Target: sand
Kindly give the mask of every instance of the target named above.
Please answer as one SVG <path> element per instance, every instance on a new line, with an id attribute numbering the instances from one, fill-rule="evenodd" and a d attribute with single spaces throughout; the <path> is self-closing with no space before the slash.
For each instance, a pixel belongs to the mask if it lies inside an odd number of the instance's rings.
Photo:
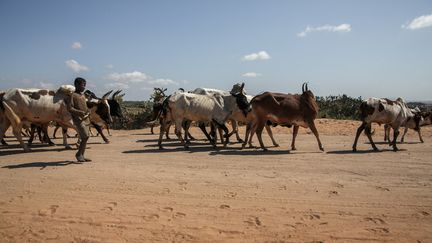
<path id="1" fill-rule="evenodd" d="M 373 152 L 364 135 L 359 140 L 358 153 L 352 153 L 351 148 L 358 122 L 321 119 L 317 123 L 326 152 L 320 152 L 314 137 L 307 129 L 301 129 L 297 141 L 297 151 L 290 151 L 291 131 L 287 128 L 274 128 L 275 136 L 281 147 L 270 147 L 268 152 L 252 149 L 239 150 L 239 143 L 215 150 L 204 141 L 194 141 L 189 151 L 185 151 L 176 141 L 165 141 L 165 150 L 157 150 L 157 135 L 149 135 L 149 129 L 126 131 L 120 130 L 112 131 L 111 144 L 103 144 L 100 137 L 91 137 L 87 154 L 94 161 L 79 164 L 74 162 L 74 151 L 64 150 L 62 146 L 49 147 L 36 142 L 32 152 L 25 154 L 12 137 L 5 139 L 14 146 L 0 148 L 0 242 L 240 242 L 264 241 L 291 242 L 432 242 L 432 127 L 423 128 L 424 143 L 420 143 L 414 130 L 409 132 L 405 143 L 399 145 L 401 151 L 394 153 L 382 140 L 382 127 L 376 127 L 374 138 L 382 152 Z M 199 138 L 203 137 L 195 127 L 191 133 Z M 266 145 L 271 146 L 268 136 L 264 134 Z M 60 144 L 62 139 L 55 139 L 56 143 Z"/>

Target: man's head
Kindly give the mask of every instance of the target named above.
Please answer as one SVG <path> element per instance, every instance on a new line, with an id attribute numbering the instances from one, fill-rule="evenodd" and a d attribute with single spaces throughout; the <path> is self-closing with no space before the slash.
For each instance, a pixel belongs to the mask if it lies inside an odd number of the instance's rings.
<path id="1" fill-rule="evenodd" d="M 80 77 L 77 77 L 74 82 L 74 85 L 76 89 L 76 92 L 82 93 L 85 89 L 86 85 L 86 80 Z"/>

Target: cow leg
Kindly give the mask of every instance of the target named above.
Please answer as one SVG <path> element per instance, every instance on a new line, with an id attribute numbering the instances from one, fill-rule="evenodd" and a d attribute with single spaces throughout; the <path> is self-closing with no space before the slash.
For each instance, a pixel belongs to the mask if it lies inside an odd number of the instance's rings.
<path id="1" fill-rule="evenodd" d="M 360 135 L 363 131 L 367 125 L 367 123 L 363 122 L 362 123 L 360 126 L 357 130 L 354 142 L 352 148 L 355 153 L 357 150 L 357 145 L 358 139 Z"/>
<path id="2" fill-rule="evenodd" d="M 373 149 L 374 151 L 378 151 L 378 149 L 373 141 L 372 137 L 371 128 L 371 124 L 367 124 L 365 128 L 365 132 Z"/>
<path id="3" fill-rule="evenodd" d="M 324 151 L 324 149 L 320 140 L 318 131 L 317 130 L 315 125 L 314 120 L 312 120 L 308 122 L 308 124 L 311 130 L 315 136 L 317 140 L 319 148 L 322 151 Z"/>
<path id="4" fill-rule="evenodd" d="M 298 125 L 294 125 L 293 130 L 293 135 L 291 147 L 292 150 L 297 150 L 295 146 L 295 141 L 297 134 L 298 136 L 299 127 Z"/>
<path id="5" fill-rule="evenodd" d="M 262 132 L 265 125 L 266 121 L 262 122 L 264 121 L 258 121 L 256 125 L 256 128 L 254 129 L 256 132 L 260 145 L 263 150 L 263 151 L 267 151 L 268 150 L 267 147 L 266 149 L 262 140 Z M 252 135 L 253 133 L 255 131 L 252 131 Z"/>
<path id="6" fill-rule="evenodd" d="M 94 137 L 95 136 L 91 129 L 91 127 L 89 127 L 89 132 L 90 136 Z M 95 126 L 96 130 L 98 131 L 98 130 L 94 124 L 91 125 Z M 99 135 L 98 133 L 97 135 Z"/>
<path id="7" fill-rule="evenodd" d="M 101 136 L 106 144 L 110 143 L 109 139 L 103 134 L 102 127 L 97 124 L 93 123 L 92 124 L 96 129 L 97 131 Z"/>
<path id="8" fill-rule="evenodd" d="M 160 118 L 160 130 L 158 142 L 158 146 L 161 151 L 163 149 L 162 145 L 162 141 L 164 133 L 165 133 L 165 129 L 169 128 L 169 126 L 167 126 L 167 121 L 166 123 L 165 119 Z"/>
<path id="9" fill-rule="evenodd" d="M 13 129 L 13 133 L 18 140 L 20 144 L 23 148 L 25 152 L 27 152 L 32 151 L 28 147 L 23 141 L 21 133 L 22 129 L 22 124 L 18 124 L 18 126 L 14 128 Z"/>
<path id="10" fill-rule="evenodd" d="M 418 131 L 419 138 L 421 143 L 424 143 L 424 141 L 421 134 L 421 130 L 419 126 Z"/>
<path id="11" fill-rule="evenodd" d="M 107 132 L 109 136 L 113 136 L 112 135 L 110 131 L 110 126 L 107 124 L 106 126 Z"/>
<path id="12" fill-rule="evenodd" d="M 225 137 L 225 140 L 228 144 L 229 140 L 229 137 L 227 136 L 229 132 L 228 129 L 226 132 L 224 137 L 223 131 L 220 126 L 221 125 L 217 124 L 217 130 L 219 134 L 221 142 L 221 144 L 225 144 L 224 139 Z"/>
<path id="13" fill-rule="evenodd" d="M 187 144 L 190 144 L 191 143 L 188 136 L 189 130 L 189 129 L 191 122 L 189 121 L 183 121 L 182 124 L 183 130 L 185 131 L 184 135 L 184 139 Z"/>
<path id="14" fill-rule="evenodd" d="M 221 142 L 222 142 L 224 147 L 226 147 L 228 143 L 229 135 L 229 131 L 225 124 L 224 123 L 218 124 L 220 123 L 215 123 L 218 125 L 219 129 L 218 128 L 221 138 Z M 224 133 L 224 135 L 222 135 L 222 134 L 222 129 Z M 225 142 L 224 140 L 225 137 Z"/>
<path id="15" fill-rule="evenodd" d="M 57 132 L 60 127 L 60 126 L 57 125 L 54 130 L 53 133 L 53 138 L 56 139 L 56 134 Z"/>
<path id="16" fill-rule="evenodd" d="M 35 132 L 36 128 L 36 125 L 35 124 L 31 124 L 31 127 L 29 139 L 27 144 L 29 145 L 27 146 L 31 146 L 34 139 Z M 39 136 L 40 141 L 43 142 L 41 138 Z"/>
<path id="17" fill-rule="evenodd" d="M 207 131 L 205 127 L 205 124 L 202 122 L 201 121 L 198 125 L 201 130 L 209 141 L 214 148 L 216 148 L 216 144 L 212 137 L 210 135 Z"/>
<path id="18" fill-rule="evenodd" d="M 190 140 L 197 140 L 190 134 L 189 130 L 190 126 L 192 122 L 193 121 L 186 121 L 185 124 L 187 124 L 188 127 L 187 132 L 187 134 L 185 131 L 185 135 L 187 138 L 187 140 L 190 144 Z"/>
<path id="19" fill-rule="evenodd" d="M 168 123 L 166 126 L 165 131 L 166 129 L 166 134 L 165 135 L 167 140 L 168 138 L 170 141 L 171 138 L 169 136 L 169 132 L 171 125 L 171 123 Z"/>
<path id="20" fill-rule="evenodd" d="M 181 134 L 182 124 L 182 120 L 184 119 L 177 121 L 175 123 L 175 133 L 183 146 L 184 146 L 185 149 L 189 149 L 189 147 L 187 143 L 186 144 Z"/>
<path id="21" fill-rule="evenodd" d="M 387 124 L 385 124 L 384 127 L 384 141 L 389 143 L 390 144 L 391 144 L 390 137 L 390 126 Z"/>
<path id="22" fill-rule="evenodd" d="M 395 152 L 399 150 L 397 147 L 396 142 L 397 144 L 397 138 L 400 132 L 399 133 L 399 128 L 393 128 L 394 132 L 394 136 L 392 144 L 393 146 L 393 151 L 395 151 Z"/>
<path id="23" fill-rule="evenodd" d="M 10 125 L 10 124 L 9 120 L 5 119 L 4 120 L 0 125 L 0 140 L 3 146 L 4 145 L 8 145 L 4 139 L 5 135 L 6 132 Z"/>
<path id="24" fill-rule="evenodd" d="M 66 147 L 64 148 L 70 150 L 73 148 L 68 144 L 67 140 L 68 136 L 67 132 L 67 128 L 63 128 L 62 126 L 62 131 L 63 145 Z"/>
<path id="25" fill-rule="evenodd" d="M 272 142 L 275 147 L 279 147 L 279 145 L 275 140 L 273 136 L 273 134 L 270 126 L 266 124 L 265 127 L 266 130 L 272 141 Z"/>
<path id="26" fill-rule="evenodd" d="M 150 128 L 151 134 L 154 134 L 153 128 L 154 128 L 153 124 Z"/>
<path id="27" fill-rule="evenodd" d="M 231 120 L 231 122 L 232 128 L 234 133 L 235 131 L 237 141 L 240 143 L 243 143 L 243 141 L 240 136 L 239 134 L 238 123 L 237 121 L 233 120 Z"/>
<path id="28" fill-rule="evenodd" d="M 47 143 L 51 146 L 54 146 L 55 145 L 51 140 L 48 135 L 48 124 L 44 124 L 46 125 L 42 125 L 40 128 L 43 133 L 43 141 Z"/>
<path id="29" fill-rule="evenodd" d="M 404 138 L 408 130 L 408 129 L 407 125 L 404 129 L 404 132 L 401 138 L 401 143 L 405 142 L 404 141 Z"/>
<path id="30" fill-rule="evenodd" d="M 251 130 L 252 123 L 250 121 L 246 126 L 245 139 L 242 144 L 242 149 L 244 149 L 246 145 L 249 138 L 249 137 Z"/>

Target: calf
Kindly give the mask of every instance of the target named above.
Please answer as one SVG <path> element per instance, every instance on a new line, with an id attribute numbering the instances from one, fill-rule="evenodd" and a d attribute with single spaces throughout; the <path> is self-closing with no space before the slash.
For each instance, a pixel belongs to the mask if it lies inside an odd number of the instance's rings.
<path id="1" fill-rule="evenodd" d="M 394 132 L 393 140 L 390 144 L 393 148 L 394 151 L 399 151 L 396 145 L 396 141 L 399 134 L 399 130 L 400 126 L 405 125 L 407 121 L 410 117 L 414 117 L 414 115 L 404 102 L 402 98 L 399 98 L 395 101 L 394 101 L 388 99 L 370 98 L 363 101 L 360 107 L 360 117 L 362 122 L 361 126 L 357 130 L 357 131 L 353 146 L 353 151 L 357 151 L 357 146 L 358 138 L 364 129 L 369 140 L 373 150 L 377 151 L 378 149 L 372 139 L 371 130 L 371 123 L 386 124 L 393 128 Z"/>

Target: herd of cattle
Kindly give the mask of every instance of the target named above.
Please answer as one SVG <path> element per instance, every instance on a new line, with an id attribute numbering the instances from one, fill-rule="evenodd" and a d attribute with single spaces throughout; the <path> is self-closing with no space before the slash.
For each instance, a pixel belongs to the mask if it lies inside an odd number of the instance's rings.
<path id="1" fill-rule="evenodd" d="M 262 132 L 265 127 L 272 141 L 274 146 L 279 146 L 273 136 L 271 127 L 277 125 L 289 127 L 293 127 L 293 134 L 291 149 L 296 151 L 295 140 L 300 126 L 305 128 L 309 128 L 315 136 L 320 150 L 324 151 L 314 120 L 317 118 L 319 108 L 314 95 L 308 88 L 307 82 L 302 85 L 302 94 L 293 94 L 265 92 L 254 97 L 246 94 L 243 84 L 234 84 L 230 92 L 213 89 L 199 88 L 189 92 L 179 90 L 168 96 L 163 95 L 154 104 L 151 120 L 159 121 L 160 127 L 158 146 L 162 149 L 162 140 L 164 133 L 168 138 L 169 128 L 173 123 L 175 127 L 175 133 L 183 146 L 187 149 L 192 137 L 189 132 L 189 128 L 192 122 L 196 122 L 212 146 L 216 147 L 218 134 L 222 144 L 226 146 L 231 136 L 235 134 L 238 141 L 242 143 L 242 149 L 247 145 L 252 146 L 252 138 L 256 132 L 261 149 L 267 150 L 262 140 Z M 32 143 L 35 130 L 37 130 L 41 141 L 52 144 L 47 132 L 48 125 L 53 123 L 62 128 L 64 146 L 70 148 L 67 142 L 67 128 L 74 128 L 71 115 L 67 108 L 68 97 L 74 92 L 74 87 L 69 85 L 63 85 L 56 91 L 41 89 L 11 89 L 0 93 L 0 139 L 3 145 L 8 145 L 3 139 L 8 128 L 12 126 L 12 132 L 26 152 L 29 148 L 22 138 L 23 129 L 31 128 L 30 137 L 28 144 Z M 396 143 L 400 127 L 405 127 L 402 141 L 409 128 L 417 131 L 422 143 L 421 126 L 431 124 L 432 116 L 431 112 L 421 112 L 418 108 L 410 109 L 401 97 L 394 101 L 387 99 L 370 98 L 363 101 L 360 107 L 362 125 L 357 129 L 352 151 L 357 151 L 357 142 L 360 134 L 364 131 L 373 149 L 378 150 L 372 139 L 371 123 L 385 124 L 385 140 L 392 146 L 394 151 L 398 150 Z M 114 116 L 122 118 L 121 107 L 116 98 L 120 90 L 113 93 L 110 99 L 111 91 L 100 98 L 90 91 L 85 92 L 90 113 L 91 126 L 94 126 L 105 142 L 109 142 L 103 132 L 102 127 L 109 128 Z M 238 134 L 238 123 L 246 124 L 246 135 L 243 141 Z M 226 126 L 227 121 L 231 121 L 232 129 L 231 133 Z M 389 130 L 393 128 L 393 138 L 390 142 Z M 210 131 L 205 130 L 209 125 Z"/>

